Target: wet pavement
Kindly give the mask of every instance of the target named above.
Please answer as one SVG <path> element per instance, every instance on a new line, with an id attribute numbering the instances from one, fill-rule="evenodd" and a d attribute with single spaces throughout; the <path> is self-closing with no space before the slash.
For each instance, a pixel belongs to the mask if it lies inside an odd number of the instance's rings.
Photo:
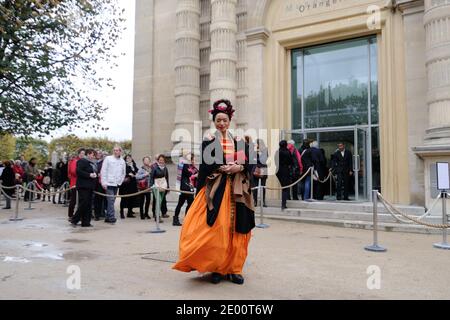
<path id="1" fill-rule="evenodd" d="M 34 210 L 24 210 L 21 203 L 20 216 L 24 217 L 24 221 L 10 222 L 11 210 L 0 210 L 0 299 L 398 299 L 450 299 L 450 274 L 445 271 L 450 262 L 450 251 L 434 249 L 432 244 L 441 240 L 440 236 L 381 232 L 379 236 L 380 243 L 388 248 L 387 253 L 373 253 L 363 250 L 364 246 L 371 243 L 372 231 L 339 228 L 327 226 L 268 220 L 271 228 L 254 230 L 244 271 L 245 283 L 241 286 L 225 281 L 217 285 L 209 283 L 209 274 L 183 273 L 172 270 L 171 266 L 177 258 L 179 227 L 173 227 L 168 219 L 160 226 L 167 232 L 159 234 L 150 233 L 155 227 L 153 220 L 128 219 L 120 220 L 113 226 L 100 221 L 92 221 L 93 228 L 72 227 L 67 221 L 67 207 L 46 203 L 33 203 Z"/>

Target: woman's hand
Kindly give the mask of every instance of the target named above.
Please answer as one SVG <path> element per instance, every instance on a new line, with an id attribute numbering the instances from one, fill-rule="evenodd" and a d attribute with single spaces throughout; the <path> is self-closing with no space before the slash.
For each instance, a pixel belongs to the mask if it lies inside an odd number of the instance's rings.
<path id="1" fill-rule="evenodd" d="M 224 173 L 229 174 L 233 174 L 237 173 L 241 171 L 241 165 L 235 164 L 229 164 L 221 166 L 219 170 Z"/>

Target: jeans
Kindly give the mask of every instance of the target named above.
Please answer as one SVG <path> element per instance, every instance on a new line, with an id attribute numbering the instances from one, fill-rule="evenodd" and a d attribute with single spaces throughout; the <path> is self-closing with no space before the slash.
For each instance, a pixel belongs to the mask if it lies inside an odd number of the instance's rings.
<path id="1" fill-rule="evenodd" d="M 310 199 L 311 197 L 310 193 L 311 189 L 311 176 L 309 175 L 305 178 L 304 189 L 304 195 L 303 199 L 306 200 Z"/>
<path id="2" fill-rule="evenodd" d="M 104 220 L 116 220 L 115 217 L 115 211 L 114 207 L 115 201 L 115 197 L 107 197 L 107 206 L 106 219 Z M 116 195 L 117 193 L 118 187 L 116 186 L 107 186 L 106 194 L 109 195 Z"/>

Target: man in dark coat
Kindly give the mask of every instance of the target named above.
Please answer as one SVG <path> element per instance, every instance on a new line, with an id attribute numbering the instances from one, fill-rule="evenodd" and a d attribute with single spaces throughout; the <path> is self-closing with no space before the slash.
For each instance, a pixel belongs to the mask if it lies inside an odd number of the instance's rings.
<path id="1" fill-rule="evenodd" d="M 90 224 L 92 211 L 92 198 L 94 189 L 95 189 L 98 177 L 98 170 L 95 157 L 97 153 L 92 149 L 88 149 L 86 152 L 86 158 L 82 158 L 77 161 L 76 168 L 77 179 L 76 188 L 79 199 L 79 204 L 76 212 L 71 220 L 72 225 L 76 226 L 80 219 L 82 227 L 89 227 L 93 226 Z"/>
<path id="2" fill-rule="evenodd" d="M 5 161 L 4 164 L 4 168 L 0 176 L 0 180 L 2 181 L 2 185 L 6 187 L 11 187 L 15 186 L 15 174 L 12 168 L 11 162 L 9 161 Z M 12 187 L 7 189 L 3 189 L 3 191 L 6 195 L 6 206 L 2 209 L 11 209 L 11 198 L 13 195 L 15 191 Z"/>
<path id="3" fill-rule="evenodd" d="M 277 171 L 276 175 L 282 187 L 287 186 L 292 183 L 291 174 L 294 159 L 287 147 L 287 140 L 283 140 L 279 142 L 279 147 L 280 147 L 275 156 L 276 165 L 277 167 Z M 282 210 L 286 209 L 287 200 L 290 192 L 290 188 L 286 188 L 282 190 Z"/>
<path id="4" fill-rule="evenodd" d="M 338 150 L 334 153 L 333 158 L 332 168 L 333 174 L 337 176 L 336 195 L 337 200 L 342 200 L 342 190 L 343 188 L 344 200 L 349 200 L 349 195 L 350 179 L 353 174 L 353 157 L 351 151 L 347 150 L 344 143 L 338 143 Z"/>

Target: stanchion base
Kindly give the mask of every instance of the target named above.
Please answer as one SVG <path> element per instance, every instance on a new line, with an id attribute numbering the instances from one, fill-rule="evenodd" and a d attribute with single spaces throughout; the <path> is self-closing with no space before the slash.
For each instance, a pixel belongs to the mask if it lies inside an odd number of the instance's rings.
<path id="1" fill-rule="evenodd" d="M 371 246 L 366 246 L 364 249 L 368 251 L 377 252 L 386 252 L 387 250 L 387 249 L 378 245 L 369 245 Z"/>
<path id="2" fill-rule="evenodd" d="M 447 250 L 450 250 L 450 244 L 446 243 L 437 243 L 433 244 L 434 249 L 435 248 Z"/>
<path id="3" fill-rule="evenodd" d="M 167 231 L 165 230 L 160 229 L 158 230 L 152 230 L 148 232 L 150 233 L 164 233 Z"/>
<path id="4" fill-rule="evenodd" d="M 34 210 L 36 208 L 25 208 L 22 210 Z"/>
<path id="5" fill-rule="evenodd" d="M 257 228 L 269 228 L 270 226 L 266 224 L 263 223 L 261 224 L 256 225 Z"/>
<path id="6" fill-rule="evenodd" d="M 25 219 L 22 218 L 10 218 L 9 221 L 21 221 Z"/>

